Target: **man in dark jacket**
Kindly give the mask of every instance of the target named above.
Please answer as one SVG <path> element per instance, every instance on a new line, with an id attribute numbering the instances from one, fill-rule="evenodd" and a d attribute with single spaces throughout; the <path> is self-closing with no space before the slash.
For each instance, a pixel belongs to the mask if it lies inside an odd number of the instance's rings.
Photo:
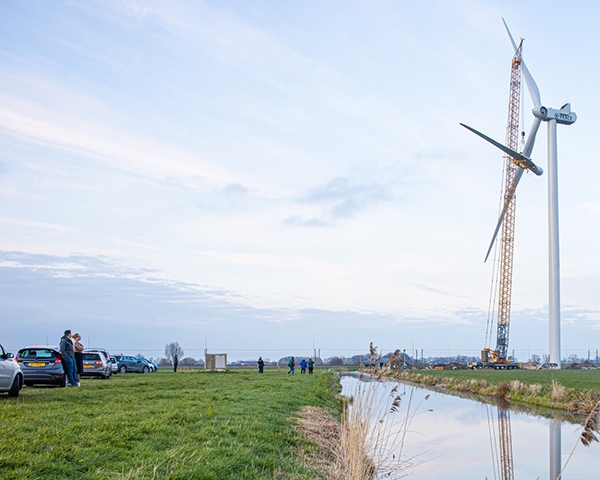
<path id="1" fill-rule="evenodd" d="M 72 335 L 71 330 L 66 330 L 61 338 L 59 347 L 64 370 L 67 376 L 70 386 L 78 386 L 75 373 L 76 371 L 73 343 L 71 339 Z"/>

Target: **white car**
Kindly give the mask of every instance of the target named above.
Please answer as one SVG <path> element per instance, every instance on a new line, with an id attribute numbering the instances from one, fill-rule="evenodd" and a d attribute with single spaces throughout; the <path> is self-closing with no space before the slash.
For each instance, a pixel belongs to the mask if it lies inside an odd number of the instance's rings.
<path id="1" fill-rule="evenodd" d="M 0 343 L 0 392 L 8 392 L 8 395 L 12 397 L 18 397 L 20 391 L 23 385 L 23 374 L 19 365 L 15 360 L 13 354 L 7 352 Z"/>

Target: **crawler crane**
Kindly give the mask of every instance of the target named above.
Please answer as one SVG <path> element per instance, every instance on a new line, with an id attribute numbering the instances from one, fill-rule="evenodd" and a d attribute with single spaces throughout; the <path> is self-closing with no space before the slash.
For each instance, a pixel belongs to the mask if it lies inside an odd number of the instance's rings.
<path id="1" fill-rule="evenodd" d="M 491 366 L 497 369 L 509 369 L 518 368 L 518 364 L 508 357 L 508 347 L 511 307 L 515 219 L 516 208 L 515 179 L 519 167 L 511 156 L 505 155 L 505 166 L 503 200 L 504 210 L 500 247 L 500 255 L 498 273 L 498 306 L 497 339 L 496 351 L 488 347 L 482 350 L 482 365 Z M 508 116 L 506 135 L 506 147 L 517 152 L 519 145 L 519 131 L 521 84 L 522 40 L 512 59 Z M 488 332 L 486 340 L 490 337 L 488 324 Z"/>

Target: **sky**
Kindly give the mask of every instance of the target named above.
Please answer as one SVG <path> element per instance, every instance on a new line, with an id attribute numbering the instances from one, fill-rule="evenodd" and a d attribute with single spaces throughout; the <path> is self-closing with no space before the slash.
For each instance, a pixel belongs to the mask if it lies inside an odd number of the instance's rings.
<path id="1" fill-rule="evenodd" d="M 558 125 L 562 357 L 595 355 L 600 346 L 600 260 L 596 252 L 600 234 L 600 192 L 598 188 L 597 113 L 599 109 L 600 6 L 596 2 L 436 0 L 275 2 L 98 0 L 85 1 L 4 0 L 0 6 L 0 342 L 12 352 L 31 344 L 56 344 L 66 328 L 81 333 L 85 346 L 105 347 L 112 352 L 162 357 L 166 343 L 178 342 L 186 355 L 201 359 L 204 351 L 227 354 L 230 360 L 321 354 L 322 358 L 367 353 L 370 341 L 384 353 L 398 349 L 414 356 L 478 355 L 483 346 L 495 346 L 495 331 L 486 345 L 494 261 L 483 262 L 497 219 L 503 180 L 503 154 L 459 125 L 461 121 L 502 142 L 505 138 L 512 48 L 502 22 L 504 17 L 515 38 L 524 38 L 523 56 L 539 87 L 543 104 L 556 109 L 569 101 L 579 120 L 571 126 Z M 509 350 L 521 360 L 548 353 L 548 285 L 547 176 L 525 174 L 518 190 Z M 542 125 L 531 157 L 547 172 L 546 126 Z M 532 102 L 523 84 L 523 130 L 530 129 Z"/>

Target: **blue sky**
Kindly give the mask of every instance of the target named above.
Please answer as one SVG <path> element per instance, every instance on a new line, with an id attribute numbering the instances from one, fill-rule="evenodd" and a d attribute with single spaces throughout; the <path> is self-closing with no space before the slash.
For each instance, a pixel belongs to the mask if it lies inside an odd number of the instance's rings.
<path id="1" fill-rule="evenodd" d="M 122 352 L 161 356 L 165 344 L 175 340 L 192 356 L 200 357 L 205 346 L 235 359 L 310 354 L 314 343 L 324 356 L 365 353 L 371 340 L 384 351 L 423 349 L 425 355 L 476 354 L 484 346 L 492 270 L 483 260 L 496 221 L 502 182 L 502 155 L 458 125 L 462 121 L 501 141 L 505 135 L 512 49 L 501 20 L 504 16 L 516 38 L 525 37 L 524 55 L 546 105 L 557 108 L 570 101 L 579 121 L 558 131 L 562 288 L 563 355 L 600 349 L 600 266 L 596 252 L 600 230 L 596 128 L 600 9 L 595 2 L 393 1 L 361 2 L 168 2 L 134 1 L 46 2 L 3 1 L 0 8 L 0 280 L 1 343 L 14 351 L 26 344 L 56 342 L 65 328 L 75 329 L 95 345 Z M 510 346 L 521 357 L 548 352 L 547 176 L 525 175 L 519 186 Z M 542 125 L 532 156 L 546 170 L 546 129 Z M 531 125 L 531 102 L 524 87 L 524 129 Z"/>

